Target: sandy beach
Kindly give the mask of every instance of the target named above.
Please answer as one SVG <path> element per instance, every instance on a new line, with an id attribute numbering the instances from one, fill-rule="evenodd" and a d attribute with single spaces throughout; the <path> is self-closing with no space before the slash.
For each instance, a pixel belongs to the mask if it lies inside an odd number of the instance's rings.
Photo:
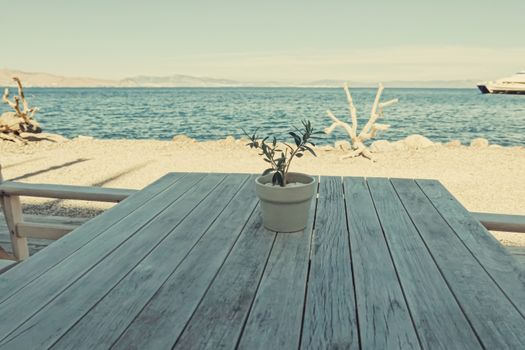
<path id="1" fill-rule="evenodd" d="M 0 160 L 5 178 L 32 183 L 52 183 L 140 189 L 169 172 L 259 173 L 264 168 L 264 162 L 254 151 L 244 146 L 245 140 L 228 139 L 219 141 L 197 142 L 181 136 L 177 141 L 131 140 L 99 140 L 87 138 L 76 139 L 63 143 L 39 142 L 21 147 L 8 142 L 0 142 Z M 376 153 L 375 163 L 363 158 L 340 160 L 344 152 L 330 147 L 319 147 L 317 159 L 309 155 L 294 161 L 293 170 L 312 174 L 344 176 L 366 176 L 439 179 L 468 210 L 474 211 L 525 215 L 525 148 L 492 146 L 481 148 L 437 144 L 428 148 Z M 25 198 L 25 211 L 59 215 L 92 216 L 107 208 L 107 204 L 35 199 Z M 505 245 L 525 245 L 525 235 L 494 232 L 495 236 Z"/>

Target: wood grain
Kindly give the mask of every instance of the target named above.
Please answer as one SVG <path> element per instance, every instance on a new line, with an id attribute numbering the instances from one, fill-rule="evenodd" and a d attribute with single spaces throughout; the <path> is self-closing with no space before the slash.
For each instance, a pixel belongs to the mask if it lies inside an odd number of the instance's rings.
<path id="1" fill-rule="evenodd" d="M 8 270 L 8 269 L 13 267 L 16 262 L 16 261 L 5 259 L 0 259 L 0 273 L 2 273 Z"/>
<path id="2" fill-rule="evenodd" d="M 247 186 L 248 175 L 230 175 L 193 210 L 189 213 L 181 223 L 175 227 L 171 224 L 156 229 L 169 234 L 125 277 L 101 300 L 82 317 L 75 325 L 67 331 L 53 347 L 58 349 L 67 348 L 91 349 L 99 347 L 108 348 L 116 341 L 121 334 L 158 290 L 166 281 L 195 245 L 208 230 L 212 223 L 223 218 L 223 210 L 240 189 L 242 185 Z M 175 207 L 171 210 L 166 212 L 166 219 L 176 216 L 180 208 Z M 155 227 L 150 225 L 144 233 L 146 236 L 156 231 Z M 94 331 L 98 336 L 92 337 Z"/>
<path id="3" fill-rule="evenodd" d="M 290 349 L 299 347 L 302 325 L 302 320 L 305 298 L 311 237 L 315 218 L 316 201 L 312 200 L 308 225 L 304 231 L 293 233 L 278 233 L 267 265 L 263 275 L 251 310 L 240 340 L 238 349 Z"/>
<path id="4" fill-rule="evenodd" d="M 507 246 L 506 248 L 509 253 L 518 261 L 525 270 L 525 247 L 521 246 L 522 247 L 516 246 Z"/>
<path id="5" fill-rule="evenodd" d="M 432 205 L 425 195 L 413 180 L 391 179 L 392 183 L 421 237 L 430 251 L 433 258 L 454 295 L 473 327 L 484 346 L 489 349 L 508 349 L 525 348 L 525 320 L 497 286 L 475 258 L 461 242 L 456 234 L 447 224 Z"/>
<path id="6" fill-rule="evenodd" d="M 180 173 L 178 174 L 169 174 L 161 178 L 151 185 L 131 196 L 126 200 L 93 219 L 61 239 L 56 241 L 46 248 L 45 253 L 40 253 L 36 254 L 22 264 L 18 264 L 7 273 L 0 275 L 0 303 L 53 267 L 68 257 L 80 248 L 116 224 L 125 219 L 130 217 L 135 211 L 144 205 L 146 205 L 169 188 L 176 185 L 178 181 L 183 179 L 185 174 Z"/>
<path id="7" fill-rule="evenodd" d="M 352 261 L 359 319 L 361 345 L 361 349 L 419 349 L 420 345 L 410 315 L 382 229 L 370 194 L 364 178 L 344 177 L 344 184 L 345 198 L 350 236 Z"/>
<path id="8" fill-rule="evenodd" d="M 332 348 L 359 349 L 359 339 L 351 261 L 342 182 L 341 177 L 324 177 L 319 185 L 319 193 L 315 232 L 313 236 L 304 320 L 302 335 L 301 348 L 308 349 L 328 349 Z"/>
<path id="9" fill-rule="evenodd" d="M 198 305 L 239 236 L 257 204 L 257 199 L 253 192 L 253 184 L 251 180 L 249 186 L 245 186 L 229 204 L 224 211 L 220 219 L 215 221 L 208 231 L 199 241 L 188 255 L 137 316 L 113 346 L 116 349 L 122 349 L 171 348 L 174 344 Z"/>
<path id="10" fill-rule="evenodd" d="M 477 349 L 481 347 L 476 335 L 448 287 L 405 210 L 390 182 L 384 179 L 374 178 L 369 178 L 367 182 L 395 265 L 398 273 L 403 290 L 423 348 L 440 349 L 460 348 L 465 349 Z"/>
<path id="11" fill-rule="evenodd" d="M 108 255 L 131 237 L 151 220 L 160 214 L 165 208 L 178 199 L 203 178 L 197 176 L 193 178 L 189 177 L 180 181 L 177 187 L 170 191 L 162 193 L 152 204 L 141 207 L 132 215 L 123 220 L 92 240 L 82 248 L 78 250 L 29 284 L 16 292 L 16 298 L 9 298 L 0 304 L 0 314 L 7 314 L 12 316 L 7 319 L 0 319 L 0 338 L 4 339 L 11 333 L 74 282 L 91 269 Z M 6 273 L 8 276 L 16 266 Z"/>
<path id="12" fill-rule="evenodd" d="M 275 239 L 276 233 L 265 229 L 262 224 L 262 219 L 260 211 L 256 210 L 225 263 L 219 272 L 215 280 L 199 305 L 176 344 L 174 349 L 187 349 L 191 348 L 206 349 L 231 349 L 235 348 L 254 298 L 259 283 Z"/>
<path id="13" fill-rule="evenodd" d="M 471 252 L 504 292 L 513 302 L 520 311 L 525 317 L 525 268 L 513 257 L 509 253 L 483 226 L 472 217 L 469 213 L 438 181 L 428 180 L 418 180 L 416 181 L 451 228 L 455 231 L 459 238 Z"/>
<path id="14" fill-rule="evenodd" d="M 176 174 L 167 176 L 141 191 L 52 244 L 48 248 L 0 275 L 0 315 L 0 344 L 0 349 L 82 349 L 105 348 L 127 349 L 166 348 L 286 349 L 290 348 L 433 349 L 525 348 L 525 319 L 523 312 L 525 285 L 522 267 L 438 182 L 427 180 L 403 180 L 321 177 L 318 200 L 311 202 L 309 227 L 302 233 L 275 233 L 264 230 L 253 189 L 253 176 L 243 175 Z"/>

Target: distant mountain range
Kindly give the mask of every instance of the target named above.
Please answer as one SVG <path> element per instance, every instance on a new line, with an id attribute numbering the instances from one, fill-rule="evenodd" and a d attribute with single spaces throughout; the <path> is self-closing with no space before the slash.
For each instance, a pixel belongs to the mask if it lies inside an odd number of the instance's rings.
<path id="1" fill-rule="evenodd" d="M 16 76 L 20 78 L 25 86 L 30 87 L 153 87 L 270 87 L 341 87 L 345 80 L 320 80 L 308 82 L 280 82 L 272 81 L 254 82 L 192 76 L 176 74 L 165 76 L 138 76 L 117 80 L 110 80 L 82 77 L 68 77 L 45 73 L 26 72 L 7 69 L 0 69 L 0 87 L 13 86 L 12 76 Z M 447 81 L 434 80 L 430 81 L 387 81 L 383 82 L 386 87 L 416 88 L 475 88 L 477 80 L 459 80 Z M 356 82 L 348 80 L 353 87 L 376 87 L 378 82 Z"/>

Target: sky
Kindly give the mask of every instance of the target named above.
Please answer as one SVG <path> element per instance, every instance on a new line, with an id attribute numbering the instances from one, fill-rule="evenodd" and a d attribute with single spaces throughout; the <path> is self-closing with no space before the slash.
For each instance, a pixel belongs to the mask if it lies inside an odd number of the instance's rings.
<path id="1" fill-rule="evenodd" d="M 327 79 L 358 81 L 491 79 L 509 75 L 525 68 L 525 0 L 433 0 L 367 0 L 263 0 L 170 0 L 103 0 L 78 1 L 50 0 L 0 1 L 0 25 L 3 32 L 0 50 L 0 68 L 49 73 L 61 75 L 116 79 L 139 75 L 163 75 L 181 74 L 249 81 L 311 81 Z"/>

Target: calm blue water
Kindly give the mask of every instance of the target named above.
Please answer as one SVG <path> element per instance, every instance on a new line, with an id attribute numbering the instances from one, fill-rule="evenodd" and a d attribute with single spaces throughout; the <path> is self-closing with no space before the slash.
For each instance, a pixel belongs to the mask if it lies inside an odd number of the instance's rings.
<path id="1" fill-rule="evenodd" d="M 32 88 L 25 91 L 31 106 L 36 105 L 42 109 L 36 116 L 46 131 L 72 137 L 82 134 L 107 139 L 170 139 L 177 134 L 184 134 L 199 140 L 222 139 L 229 135 L 237 137 L 242 135 L 241 127 L 250 130 L 259 127 L 270 134 L 284 135 L 292 124 L 300 125 L 300 120 L 308 118 L 319 131 L 330 124 L 325 112 L 328 107 L 339 117 L 348 119 L 346 98 L 342 89 L 294 88 L 168 88 L 164 89 L 88 88 L 73 89 L 59 88 Z M 399 103 L 386 109 L 382 123 L 391 124 L 392 128 L 378 138 L 396 140 L 414 133 L 422 134 L 435 141 L 445 141 L 456 138 L 466 142 L 476 137 L 483 137 L 502 145 L 525 145 L 525 96 L 483 95 L 474 89 L 404 89 L 386 88 L 382 100 L 399 97 Z M 360 120 L 360 127 L 366 123 L 375 94 L 375 89 L 352 89 Z M 325 136 L 324 143 L 333 142 L 337 136 L 342 139 L 345 135 L 342 131 L 337 131 L 334 136 Z M 7 105 L 1 105 L 0 111 L 8 110 Z"/>

